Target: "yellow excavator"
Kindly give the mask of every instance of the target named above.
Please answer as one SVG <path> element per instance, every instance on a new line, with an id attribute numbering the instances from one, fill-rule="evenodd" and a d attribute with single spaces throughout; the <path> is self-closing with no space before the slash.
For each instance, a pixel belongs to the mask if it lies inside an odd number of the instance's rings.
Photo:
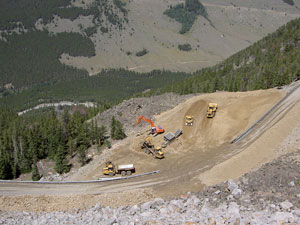
<path id="1" fill-rule="evenodd" d="M 151 136 L 148 136 L 143 143 L 141 147 L 147 155 L 148 154 L 152 154 L 153 158 L 161 159 L 164 158 L 164 154 L 162 150 L 161 151 L 161 147 L 156 147 L 152 144 L 151 140 L 152 140 Z"/>
<path id="2" fill-rule="evenodd" d="M 207 118 L 213 118 L 215 115 L 216 111 L 218 107 L 218 104 L 216 103 L 209 103 L 208 105 L 207 114 Z"/>

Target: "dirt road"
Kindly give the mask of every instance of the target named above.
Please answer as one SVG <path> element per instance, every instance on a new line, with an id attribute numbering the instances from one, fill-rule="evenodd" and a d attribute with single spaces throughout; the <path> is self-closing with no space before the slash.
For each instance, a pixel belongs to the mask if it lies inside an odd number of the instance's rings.
<path id="1" fill-rule="evenodd" d="M 235 93 L 218 92 L 194 97 L 172 109 L 156 117 L 156 124 L 164 124 L 166 131 L 183 130 L 183 135 L 169 145 L 165 150 L 165 159 L 161 160 L 153 159 L 140 150 L 139 144 L 146 136 L 131 136 L 119 147 L 113 151 L 109 158 L 116 163 L 133 162 L 139 173 L 160 169 L 161 173 L 145 177 L 119 181 L 112 181 L 105 183 L 83 184 L 44 185 L 0 183 L 0 194 L 4 196 L 21 195 L 45 195 L 90 194 L 97 195 L 105 193 L 129 191 L 138 189 L 151 188 L 155 196 L 165 197 L 179 195 L 187 191 L 199 191 L 203 188 L 204 184 L 209 185 L 214 184 L 226 179 L 238 177 L 275 157 L 276 146 L 283 140 L 300 121 L 299 117 L 295 117 L 300 108 L 300 88 L 289 96 L 261 121 L 262 122 L 238 143 L 231 144 L 232 140 L 253 124 L 278 102 L 286 93 L 282 91 L 271 89 L 272 90 Z M 86 180 L 97 179 L 102 168 L 102 163 L 86 168 L 86 173 L 73 176 L 71 180 Z M 219 108 L 215 118 L 207 119 L 205 115 L 208 102 L 218 102 Z M 184 117 L 188 114 L 193 115 L 195 119 L 194 126 L 188 128 L 184 124 Z M 152 139 L 157 146 L 162 142 L 163 136 L 159 135 Z M 266 135 L 274 136 L 270 145 L 268 140 Z M 261 144 L 267 139 L 267 145 Z M 256 153 L 251 155 L 251 151 Z"/>

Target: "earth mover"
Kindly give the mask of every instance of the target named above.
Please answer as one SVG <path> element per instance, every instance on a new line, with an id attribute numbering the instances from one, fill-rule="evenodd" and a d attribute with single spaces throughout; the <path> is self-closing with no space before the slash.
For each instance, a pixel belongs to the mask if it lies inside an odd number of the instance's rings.
<path id="1" fill-rule="evenodd" d="M 164 133 L 164 128 L 161 126 L 160 125 L 156 126 L 155 126 L 153 121 L 149 119 L 144 117 L 141 115 L 138 119 L 136 124 L 138 125 L 141 121 L 142 120 L 143 120 L 148 123 L 151 124 L 151 133 L 156 135 L 162 133 Z"/>
<path id="2" fill-rule="evenodd" d="M 193 121 L 194 123 L 193 119 L 194 120 L 193 116 L 187 115 L 185 118 L 185 125 L 188 126 L 193 126 Z"/>
<path id="3" fill-rule="evenodd" d="M 105 164 L 105 167 L 103 169 L 103 174 L 106 175 L 113 176 L 117 174 L 121 174 L 123 176 L 128 175 L 128 176 L 135 172 L 135 168 L 133 164 L 119 165 L 114 165 L 111 161 L 107 161 Z"/>
<path id="4" fill-rule="evenodd" d="M 151 142 L 151 138 L 149 135 L 143 143 L 141 147 L 147 155 L 148 154 L 152 154 L 153 158 L 161 159 L 164 158 L 164 154 L 161 148 L 162 147 L 155 147 Z"/>
<path id="5" fill-rule="evenodd" d="M 213 118 L 215 115 L 216 111 L 218 107 L 217 103 L 209 103 L 208 105 L 207 114 L 207 118 Z"/>

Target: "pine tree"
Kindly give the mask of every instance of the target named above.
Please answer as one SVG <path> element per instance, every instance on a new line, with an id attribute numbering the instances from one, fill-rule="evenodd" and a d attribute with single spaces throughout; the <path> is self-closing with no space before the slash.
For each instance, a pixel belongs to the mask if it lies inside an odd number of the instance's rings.
<path id="1" fill-rule="evenodd" d="M 12 170 L 10 165 L 1 154 L 0 157 L 0 179 L 11 179 L 13 177 Z"/>
<path id="2" fill-rule="evenodd" d="M 32 170 L 32 179 L 33 181 L 37 181 L 40 180 L 41 177 L 38 170 L 37 166 L 37 162 L 34 162 Z"/>
<path id="3" fill-rule="evenodd" d="M 87 135 L 88 131 L 87 128 L 85 124 L 82 124 L 80 128 L 79 127 L 79 132 L 78 136 L 76 140 L 77 142 L 77 151 L 79 155 L 79 161 L 83 167 L 84 164 L 85 166 L 86 160 L 86 153 L 87 149 L 89 146 L 89 140 Z"/>
<path id="4" fill-rule="evenodd" d="M 85 165 L 87 160 L 86 155 L 86 149 L 82 144 L 80 147 L 79 145 L 78 152 L 78 158 L 79 162 L 81 165 L 81 166 Z"/>
<path id="5" fill-rule="evenodd" d="M 116 140 L 120 140 L 125 138 L 126 136 L 126 135 L 123 129 L 121 122 L 115 119 L 114 115 L 112 118 L 111 125 L 111 138 Z"/>
<path id="6" fill-rule="evenodd" d="M 110 126 L 111 130 L 110 134 L 111 132 L 111 138 L 114 139 L 115 139 L 115 135 L 116 125 L 116 120 L 114 116 L 113 116 L 111 120 L 111 125 Z"/>
<path id="7" fill-rule="evenodd" d="M 98 145 L 103 145 L 106 138 L 107 130 L 105 126 L 103 124 L 98 130 Z"/>
<path id="8" fill-rule="evenodd" d="M 69 172 L 70 169 L 68 165 L 67 164 L 65 157 L 66 157 L 66 152 L 65 154 L 64 147 L 61 145 L 59 145 L 57 151 L 56 155 L 55 156 L 55 171 L 60 174 Z"/>

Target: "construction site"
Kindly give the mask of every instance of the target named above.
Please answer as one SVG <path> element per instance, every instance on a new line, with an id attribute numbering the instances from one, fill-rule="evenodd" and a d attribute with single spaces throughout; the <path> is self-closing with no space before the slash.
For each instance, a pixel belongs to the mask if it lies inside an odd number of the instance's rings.
<path id="1" fill-rule="evenodd" d="M 300 93 L 299 82 L 283 88 L 234 93 L 224 92 L 219 92 L 194 96 L 173 97 L 167 96 L 149 99 L 148 103 L 141 105 L 138 99 L 130 99 L 96 117 L 97 121 L 108 116 L 118 115 L 123 124 L 128 137 L 121 141 L 114 143 L 111 149 L 105 149 L 102 153 L 93 155 L 92 161 L 84 167 L 70 172 L 62 182 L 38 182 L 2 183 L 0 187 L 2 206 L 6 209 L 28 209 L 36 207 L 31 204 L 25 206 L 23 202 L 43 201 L 47 199 L 48 204 L 39 207 L 55 207 L 73 208 L 68 195 L 76 195 L 79 203 L 78 207 L 86 207 L 95 203 L 90 197 L 97 195 L 102 196 L 100 203 L 118 207 L 120 201 L 130 201 L 124 196 L 135 196 L 136 201 L 130 197 L 134 204 L 158 197 L 179 196 L 187 192 L 198 192 L 207 186 L 211 186 L 230 179 L 236 179 L 249 172 L 254 170 L 284 154 L 295 151 L 299 136 L 294 140 L 286 140 L 300 122 L 298 114 L 300 107 Z M 153 111 L 160 112 L 152 104 L 161 104 L 161 108 L 168 107 L 169 109 L 156 115 Z M 22 197 L 22 203 L 16 205 L 11 203 Z M 169 105 L 160 103 L 158 99 L 164 99 Z M 169 104 L 172 97 L 175 107 Z M 123 108 L 122 115 L 118 113 Z M 66 197 L 65 201 L 58 200 Z M 114 164 L 107 164 L 107 160 Z M 109 174 L 110 169 L 114 174 Z"/>

